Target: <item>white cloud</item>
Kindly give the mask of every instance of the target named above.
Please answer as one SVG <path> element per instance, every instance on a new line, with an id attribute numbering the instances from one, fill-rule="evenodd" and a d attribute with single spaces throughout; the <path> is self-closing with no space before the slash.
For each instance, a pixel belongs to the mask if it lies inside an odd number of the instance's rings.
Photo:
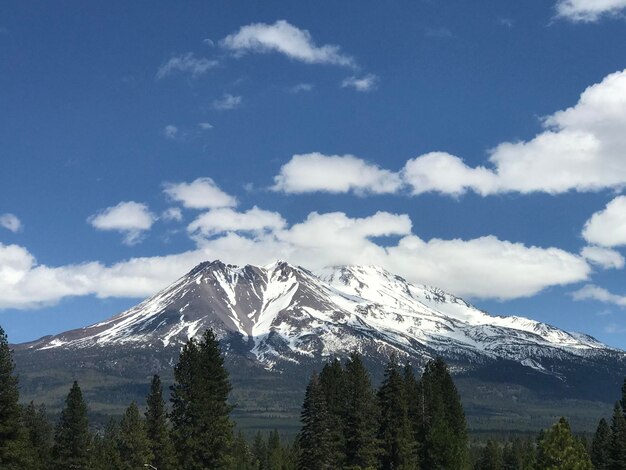
<path id="1" fill-rule="evenodd" d="M 172 207 L 167 209 L 162 213 L 161 218 L 162 220 L 169 221 L 175 221 L 180 222 L 183 218 L 181 209 L 177 207 Z"/>
<path id="2" fill-rule="evenodd" d="M 281 167 L 279 175 L 275 176 L 273 190 L 288 193 L 305 193 L 319 191 L 334 193 L 344 193 L 353 191 L 359 194 L 370 193 L 374 194 L 391 193 L 397 192 L 401 185 L 400 177 L 395 173 L 380 168 L 351 155 L 334 155 L 330 156 L 315 152 L 301 155 L 294 155 L 289 162 Z"/>
<path id="3" fill-rule="evenodd" d="M 351 76 L 343 80 L 341 87 L 350 87 L 360 92 L 364 92 L 371 91 L 375 89 L 379 81 L 378 76 L 371 74 L 369 74 L 362 77 Z"/>
<path id="4" fill-rule="evenodd" d="M 91 216 L 87 220 L 93 227 L 99 230 L 111 230 L 120 232 L 124 234 L 124 243 L 130 245 L 138 243 L 141 239 L 142 234 L 151 228 L 156 218 L 149 210 L 145 204 L 131 201 L 121 202 L 115 206 L 106 208 Z"/>
<path id="5" fill-rule="evenodd" d="M 235 109 L 241 106 L 242 102 L 242 96 L 234 96 L 230 94 L 224 94 L 222 98 L 214 100 L 212 105 L 214 109 L 219 110 L 230 110 Z"/>
<path id="6" fill-rule="evenodd" d="M 410 186 L 412 194 L 416 195 L 427 192 L 438 192 L 453 195 L 461 195 L 469 189 L 485 196 L 495 191 L 498 183 L 495 175 L 489 170 L 483 167 L 470 168 L 458 157 L 442 152 L 432 152 L 408 161 L 402 172 L 402 180 Z"/>
<path id="7" fill-rule="evenodd" d="M 204 130 L 208 130 L 213 129 L 214 126 L 211 124 L 207 122 L 202 122 L 198 123 L 199 128 L 204 131 Z"/>
<path id="8" fill-rule="evenodd" d="M 15 215 L 11 213 L 5 213 L 0 215 L 0 226 L 14 233 L 16 233 L 22 230 L 23 226 L 19 218 Z"/>
<path id="9" fill-rule="evenodd" d="M 221 190 L 211 178 L 205 177 L 197 179 L 190 183 L 166 183 L 164 186 L 164 192 L 173 200 L 182 203 L 184 207 L 194 209 L 209 209 L 225 207 L 233 207 L 237 205 L 237 201 L 235 197 L 228 194 Z"/>
<path id="10" fill-rule="evenodd" d="M 618 295 L 611 293 L 606 289 L 590 284 L 572 293 L 572 297 L 576 300 L 596 300 L 605 303 L 616 305 L 622 307 L 626 307 L 626 296 Z"/>
<path id="11" fill-rule="evenodd" d="M 606 16 L 615 16 L 623 12 L 626 7 L 626 0 L 558 0 L 556 7 L 558 16 L 576 22 L 595 22 Z"/>
<path id="12" fill-rule="evenodd" d="M 229 208 L 222 208 L 214 209 L 199 216 L 188 226 L 188 232 L 196 236 L 209 237 L 219 233 L 240 231 L 258 233 L 265 231 L 275 231 L 284 228 L 286 222 L 280 214 L 273 212 L 260 209 L 256 206 L 245 212 L 237 212 Z"/>
<path id="13" fill-rule="evenodd" d="M 163 132 L 164 136 L 168 139 L 174 139 L 177 137 L 179 129 L 176 126 L 172 125 L 167 125 L 163 130 Z"/>
<path id="14" fill-rule="evenodd" d="M 405 168 L 398 174 L 376 167 L 377 171 L 385 173 L 390 181 L 401 177 L 412 193 L 437 192 L 453 195 L 458 195 L 470 190 L 484 196 L 494 194 L 511 192 L 526 193 L 541 192 L 556 194 L 572 191 L 586 192 L 607 189 L 620 189 L 626 186 L 626 160 L 622 151 L 626 146 L 626 82 L 626 70 L 608 75 L 599 83 L 589 87 L 581 95 L 577 104 L 572 107 L 555 113 L 543 119 L 543 131 L 530 140 L 526 141 L 501 143 L 490 151 L 490 165 L 471 167 L 465 164 L 462 159 L 444 152 L 430 152 L 407 161 Z M 296 167 L 293 158 L 281 171 L 277 178 L 277 187 L 285 186 L 283 170 Z M 352 156 L 351 170 L 359 166 L 374 166 Z M 311 184 L 307 191 L 329 190 L 324 184 L 317 190 L 315 184 Z M 369 192 L 396 192 L 403 186 L 398 184 L 391 190 Z M 346 190 L 337 189 L 333 192 L 341 192 Z M 331 173 L 331 181 L 335 179 Z"/>
<path id="15" fill-rule="evenodd" d="M 221 46 L 232 51 L 239 56 L 249 52 L 263 53 L 278 52 L 292 59 L 312 64 L 330 64 L 353 67 L 355 63 L 354 59 L 342 53 L 339 46 L 333 45 L 316 46 L 309 31 L 300 29 L 283 20 L 279 20 L 273 24 L 257 23 L 241 27 L 237 32 L 229 35 L 220 41 Z"/>
<path id="16" fill-rule="evenodd" d="M 611 247 L 626 245 L 626 196 L 618 196 L 608 203 L 604 209 L 593 214 L 591 218 L 586 222 L 582 232 L 584 239 L 591 243 L 604 246 Z"/>
<path id="17" fill-rule="evenodd" d="M 581 252 L 581 256 L 590 262 L 599 266 L 605 269 L 620 269 L 624 267 L 626 261 L 620 253 L 614 250 L 596 246 L 585 246 Z"/>
<path id="18" fill-rule="evenodd" d="M 201 261 L 215 259 L 237 264 L 265 264 L 280 258 L 312 269 L 341 264 L 377 264 L 414 282 L 438 286 L 458 295 L 486 298 L 509 299 L 532 295 L 551 286 L 571 284 L 587 279 L 591 269 L 582 257 L 554 248 L 529 247 L 522 244 L 503 241 L 491 236 L 468 240 L 422 240 L 411 232 L 411 221 L 407 215 L 378 212 L 368 217 L 352 218 L 340 212 L 322 214 L 312 213 L 302 222 L 287 227 L 279 214 L 256 209 L 242 213 L 222 211 L 222 217 L 214 217 L 204 225 L 199 217 L 195 233 L 198 247 L 192 251 L 167 256 L 134 258 L 108 266 L 96 262 L 56 267 L 37 265 L 35 259 L 25 248 L 14 245 L 0 245 L 0 308 L 30 308 L 55 302 L 67 296 L 95 295 L 99 297 L 142 297 L 150 295 L 182 275 Z M 398 242 L 383 242 L 377 237 L 399 237 Z M 204 228 L 209 238 L 197 236 Z"/>
<path id="19" fill-rule="evenodd" d="M 218 62 L 214 60 L 209 60 L 205 58 L 197 58 L 192 52 L 172 57 L 157 70 L 157 79 L 161 79 L 169 75 L 177 72 L 184 73 L 189 73 L 194 79 L 206 73 L 217 66 Z"/>

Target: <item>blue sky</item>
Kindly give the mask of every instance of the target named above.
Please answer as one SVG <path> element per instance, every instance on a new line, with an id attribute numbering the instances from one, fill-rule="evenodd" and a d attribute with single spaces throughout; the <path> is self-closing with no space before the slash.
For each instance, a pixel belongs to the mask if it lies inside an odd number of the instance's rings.
<path id="1" fill-rule="evenodd" d="M 626 197 L 621 195 L 626 179 L 626 29 L 624 0 L 484 1 L 423 1 L 395 2 L 137 2 L 8 2 L 0 10 L 0 322 L 13 342 L 19 342 L 93 323 L 132 305 L 176 279 L 202 260 L 219 258 L 236 264 L 265 264 L 279 257 L 313 269 L 331 264 L 379 264 L 413 281 L 440 286 L 495 314 L 528 316 L 570 330 L 588 332 L 610 345 L 626 348 L 624 261 L 626 241 Z"/>

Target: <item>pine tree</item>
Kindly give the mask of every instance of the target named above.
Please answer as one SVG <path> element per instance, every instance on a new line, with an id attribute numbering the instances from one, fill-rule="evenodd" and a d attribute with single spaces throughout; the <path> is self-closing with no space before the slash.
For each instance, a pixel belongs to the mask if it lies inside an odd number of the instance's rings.
<path id="1" fill-rule="evenodd" d="M 53 429 L 48 419 L 44 404 L 36 407 L 32 401 L 23 410 L 22 419 L 29 444 L 32 460 L 29 467 L 33 470 L 46 469 L 49 464 L 51 454 Z"/>
<path id="2" fill-rule="evenodd" d="M 344 374 L 340 361 L 336 359 L 331 362 L 324 365 L 319 377 L 320 385 L 323 390 L 328 413 L 329 420 L 330 464 L 332 468 L 342 468 L 345 458 L 344 422 L 346 405 L 345 398 Z"/>
<path id="3" fill-rule="evenodd" d="M 421 439 L 420 441 L 422 424 L 422 413 L 420 396 L 420 386 L 414 374 L 412 366 L 408 363 L 404 366 L 404 384 L 407 400 L 407 409 L 409 420 L 411 424 L 413 438 L 416 445 L 416 452 L 420 455 Z"/>
<path id="4" fill-rule="evenodd" d="M 534 445 L 531 441 L 516 439 L 504 446 L 503 453 L 503 470 L 536 470 L 536 453 Z"/>
<path id="5" fill-rule="evenodd" d="M 298 468 L 301 470 L 323 470 L 332 468 L 330 462 L 329 419 L 324 394 L 317 375 L 314 373 L 306 389 L 301 415 L 302 428 L 298 436 L 299 455 L 298 462 Z"/>
<path id="6" fill-rule="evenodd" d="M 388 364 L 385 371 L 385 377 L 378 394 L 380 414 L 380 422 L 378 435 L 381 445 L 380 465 L 383 470 L 412 470 L 418 467 L 417 461 L 416 446 L 408 413 L 408 406 L 404 380 L 394 354 Z"/>
<path id="7" fill-rule="evenodd" d="M 255 465 L 255 470 L 269 470 L 268 451 L 267 445 L 263 436 L 259 430 L 255 435 L 255 437 L 253 441 L 252 450 L 253 461 Z"/>
<path id="8" fill-rule="evenodd" d="M 562 417 L 551 428 L 543 433 L 538 441 L 538 467 L 544 470 L 593 470 L 593 466 L 585 448 L 572 434 L 568 423 L 566 419 Z"/>
<path id="9" fill-rule="evenodd" d="M 278 430 L 274 429 L 270 434 L 268 440 L 267 448 L 268 462 L 268 468 L 271 470 L 281 470 L 283 466 L 283 450 L 281 446 L 280 438 Z"/>
<path id="10" fill-rule="evenodd" d="M 150 448 L 150 442 L 146 433 L 145 424 L 142 419 L 137 404 L 133 401 L 127 409 L 120 422 L 119 441 L 119 449 L 120 455 L 123 465 L 122 470 L 130 470 L 142 467 L 150 462 L 153 458 Z"/>
<path id="11" fill-rule="evenodd" d="M 27 451 L 28 445 L 23 427 L 21 425 L 21 409 L 19 405 L 18 379 L 14 374 L 14 365 L 12 353 L 9 347 L 7 337 L 4 331 L 0 326 L 0 468 L 9 470 L 26 468 L 30 461 Z"/>
<path id="12" fill-rule="evenodd" d="M 378 416 L 378 409 L 375 396 L 371 386 L 370 378 L 359 355 L 353 352 L 347 361 L 345 369 L 345 388 L 346 400 L 345 423 L 345 444 L 346 466 L 365 468 L 373 467 L 377 464 L 378 456 L 377 428 Z"/>
<path id="13" fill-rule="evenodd" d="M 463 469 L 469 467 L 467 427 L 463 410 L 459 395 L 445 363 L 442 359 L 438 358 L 427 363 L 424 373 L 418 387 L 418 405 L 421 410 L 418 423 L 420 428 L 421 457 L 425 468 L 448 468 Z"/>
<path id="14" fill-rule="evenodd" d="M 591 458 L 593 465 L 596 470 L 609 470 L 610 466 L 611 429 L 604 418 L 602 418 L 599 423 L 592 442 L 591 451 Z"/>
<path id="15" fill-rule="evenodd" d="M 482 449 L 479 461 L 475 467 L 476 470 L 501 470 L 503 467 L 503 458 L 502 451 L 499 445 L 492 440 L 488 440 L 484 448 Z"/>
<path id="16" fill-rule="evenodd" d="M 610 462 L 610 470 L 622 470 L 626 469 L 626 420 L 624 417 L 623 411 L 619 402 L 617 402 L 614 407 L 614 411 L 611 424 L 611 438 L 609 450 Z"/>
<path id="17" fill-rule="evenodd" d="M 463 469 L 469 467 L 469 460 L 467 426 L 463 409 L 460 398 L 446 364 L 440 357 L 427 363 L 421 380 L 418 385 L 418 421 L 417 425 L 419 438 L 421 445 L 421 458 L 426 468 L 450 468 Z"/>
<path id="18" fill-rule="evenodd" d="M 234 439 L 232 447 L 233 461 L 233 468 L 236 470 L 256 470 L 251 461 L 252 459 L 251 453 L 243 433 L 240 430 Z"/>
<path id="19" fill-rule="evenodd" d="M 90 455 L 92 450 L 91 437 L 88 428 L 87 408 L 77 382 L 75 381 L 67 396 L 65 405 L 55 430 L 54 443 L 52 452 L 54 469 L 63 470 L 71 468 L 80 470 L 90 468 Z"/>
<path id="20" fill-rule="evenodd" d="M 176 470 L 178 467 L 171 439 L 170 433 L 167 426 L 167 418 L 164 400 L 162 394 L 162 387 L 159 375 L 154 375 L 151 384 L 151 388 L 146 400 L 147 409 L 145 413 L 146 432 L 150 445 L 150 450 L 152 454 L 151 466 L 152 465 L 160 470 Z"/>
<path id="21" fill-rule="evenodd" d="M 175 383 L 172 387 L 172 410 L 171 415 L 174 443 L 180 467 L 186 470 L 198 470 L 208 468 L 216 470 L 227 468 L 231 465 L 232 423 L 228 415 L 232 408 L 227 402 L 231 387 L 218 342 L 212 330 L 207 329 L 199 342 L 192 338 L 186 343 L 181 352 L 179 361 L 174 370 Z"/>
<path id="22" fill-rule="evenodd" d="M 94 437 L 94 449 L 92 461 L 92 468 L 95 470 L 117 470 L 121 469 L 123 465 L 121 459 L 119 451 L 119 427 L 115 419 L 110 418 L 104 430 L 103 435 Z"/>

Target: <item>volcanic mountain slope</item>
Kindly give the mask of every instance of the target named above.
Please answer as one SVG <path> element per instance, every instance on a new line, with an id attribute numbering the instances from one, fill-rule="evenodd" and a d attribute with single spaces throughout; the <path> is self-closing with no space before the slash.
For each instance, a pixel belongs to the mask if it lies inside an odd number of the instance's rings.
<path id="1" fill-rule="evenodd" d="M 264 267 L 251 266 L 239 267 L 216 262 L 201 264 L 170 286 L 146 301 L 108 320 L 89 327 L 41 339 L 26 346 L 31 349 L 43 350 L 53 348 L 76 349 L 111 345 L 164 346 L 179 346 L 205 329 L 213 328 L 223 340 L 238 336 L 248 347 L 247 354 L 269 368 L 280 367 L 286 361 L 295 363 L 321 357 L 344 356 L 355 349 L 367 355 L 397 350 L 401 355 L 416 356 L 422 361 L 437 355 L 468 365 L 498 359 L 512 360 L 531 368 L 548 372 L 542 364 L 545 360 L 568 357 L 591 358 L 608 355 L 623 356 L 622 352 L 608 347 L 587 335 L 566 332 L 546 324 L 519 317 L 496 317 L 479 310 L 461 299 L 435 288 L 413 284 L 376 266 L 345 266 L 329 268 L 317 274 L 281 261 Z"/>
<path id="2" fill-rule="evenodd" d="M 587 335 L 567 332 L 543 323 L 519 317 L 501 317 L 489 315 L 461 299 L 436 288 L 413 284 L 376 266 L 344 266 L 329 268 L 317 273 L 280 261 L 267 266 L 234 266 L 215 261 L 202 263 L 170 286 L 135 307 L 97 324 L 16 346 L 16 359 L 27 377 L 40 377 L 28 385 L 31 389 L 43 386 L 46 362 L 68 363 L 79 369 L 93 369 L 124 377 L 155 372 L 171 367 L 183 343 L 211 327 L 221 340 L 234 377 L 243 370 L 250 387 L 263 387 L 254 381 L 255 374 L 303 378 L 331 357 L 343 357 L 355 350 L 361 352 L 372 367 L 379 370 L 393 352 L 419 366 L 435 356 L 443 356 L 457 375 L 485 382 L 519 383 L 556 396 L 567 393 L 596 399 L 606 392 L 612 397 L 626 369 L 624 352 L 610 348 Z"/>

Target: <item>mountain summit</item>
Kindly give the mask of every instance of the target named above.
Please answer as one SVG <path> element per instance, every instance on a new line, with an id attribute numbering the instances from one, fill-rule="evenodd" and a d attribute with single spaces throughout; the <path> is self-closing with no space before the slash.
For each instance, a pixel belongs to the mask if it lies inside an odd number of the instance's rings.
<path id="1" fill-rule="evenodd" d="M 519 317 L 501 317 L 489 315 L 457 297 L 437 288 L 414 284 L 377 266 L 341 266 L 328 268 L 315 273 L 281 260 L 266 266 L 235 266 L 214 261 L 202 263 L 168 287 L 135 307 L 95 325 L 39 340 L 28 345 L 30 349 L 44 350 L 54 348 L 72 349 L 121 345 L 177 347 L 207 328 L 213 328 L 220 338 L 227 341 L 234 337 L 248 348 L 245 353 L 268 368 L 326 357 L 343 356 L 356 349 L 365 355 L 398 353 L 420 363 L 436 355 L 470 366 L 500 359 L 511 360 L 538 371 L 557 374 L 543 363 L 559 358 L 570 357 L 591 358 L 608 354 L 622 354 L 586 335 L 567 332 L 543 323 Z"/>

